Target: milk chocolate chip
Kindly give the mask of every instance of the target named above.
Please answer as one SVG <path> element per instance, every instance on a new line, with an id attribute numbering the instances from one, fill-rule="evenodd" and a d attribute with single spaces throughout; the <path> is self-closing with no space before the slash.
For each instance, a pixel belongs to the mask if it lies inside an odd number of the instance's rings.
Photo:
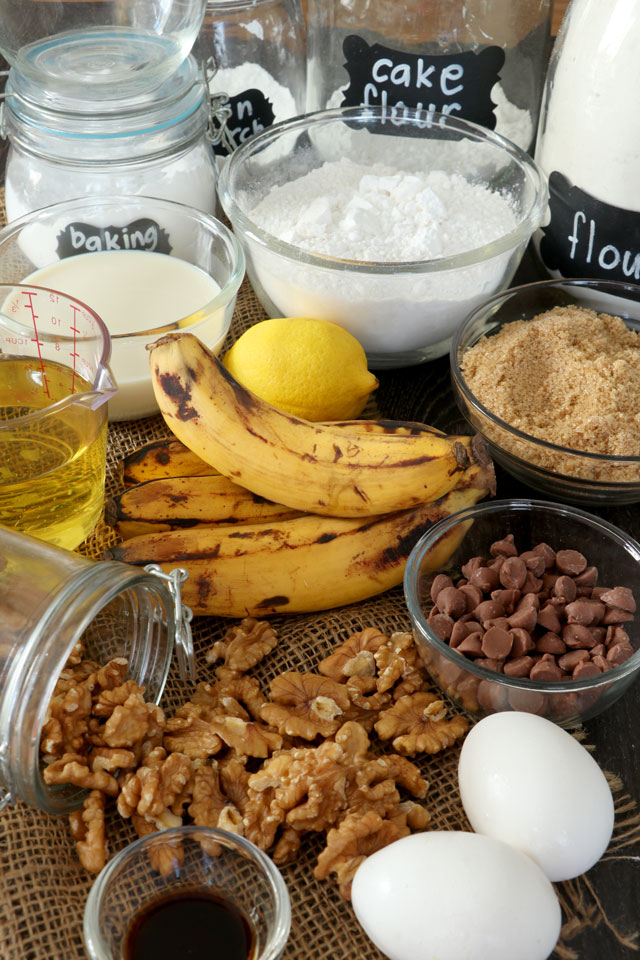
<path id="1" fill-rule="evenodd" d="M 445 574 L 434 578 L 431 590 L 434 605 L 428 620 L 435 632 L 463 657 L 470 657 L 481 666 L 513 678 L 528 678 L 545 684 L 571 677 L 598 676 L 634 655 L 633 646 L 622 624 L 633 620 L 636 606 L 632 591 L 625 586 L 597 587 L 598 572 L 578 550 L 564 549 L 556 553 L 544 542 L 519 555 L 512 534 L 490 544 L 490 560 L 475 556 L 462 566 L 463 578 L 454 584 Z M 574 716 L 597 699 L 599 690 L 559 696 L 548 702 L 544 695 L 531 691 L 511 690 L 495 694 L 485 685 L 482 696 L 489 706 L 499 699 L 504 705 L 506 696 L 515 708 L 544 713 L 548 706 L 556 717 Z M 461 673 L 459 680 L 450 685 L 465 702 L 467 679 L 472 690 L 480 689 L 477 679 Z"/>
<path id="2" fill-rule="evenodd" d="M 501 660 L 505 659 L 511 651 L 513 640 L 511 633 L 507 630 L 502 629 L 496 626 L 492 626 L 486 631 L 482 640 L 482 650 L 485 656 L 492 659 Z"/>
<path id="3" fill-rule="evenodd" d="M 434 579 L 431 586 L 430 593 L 431 598 L 435 603 L 439 594 L 443 589 L 453 587 L 453 582 L 449 576 L 442 574 L 437 574 Z"/>
<path id="4" fill-rule="evenodd" d="M 581 574 L 587 567 L 587 561 L 583 554 L 575 550 L 569 549 L 557 551 L 555 558 L 555 565 L 561 574 L 568 574 L 574 576 Z"/>
<path id="5" fill-rule="evenodd" d="M 505 589 L 518 590 L 524 586 L 528 571 L 526 564 L 519 558 L 515 556 L 511 556 L 505 560 L 500 569 L 499 576 L 500 582 Z"/>

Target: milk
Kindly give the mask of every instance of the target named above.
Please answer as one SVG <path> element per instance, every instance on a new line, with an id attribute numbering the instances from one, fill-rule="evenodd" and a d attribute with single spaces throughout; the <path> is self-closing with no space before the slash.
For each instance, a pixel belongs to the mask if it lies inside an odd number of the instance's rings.
<path id="1" fill-rule="evenodd" d="M 220 349 L 225 333 L 225 306 L 209 311 L 208 306 L 220 292 L 220 285 L 202 269 L 175 256 L 145 251 L 121 251 L 91 253 L 68 257 L 32 273 L 25 281 L 69 294 L 84 302 L 99 315 L 107 327 L 112 338 L 111 368 L 118 385 L 118 392 L 109 403 L 109 420 L 133 419 L 156 414 L 158 410 L 150 379 L 149 356 L 145 346 L 162 334 L 157 331 L 167 325 L 188 329 L 216 352 Z M 204 315 L 190 326 L 186 319 L 200 310 Z M 145 331 L 154 331 L 149 336 L 141 335 Z"/>

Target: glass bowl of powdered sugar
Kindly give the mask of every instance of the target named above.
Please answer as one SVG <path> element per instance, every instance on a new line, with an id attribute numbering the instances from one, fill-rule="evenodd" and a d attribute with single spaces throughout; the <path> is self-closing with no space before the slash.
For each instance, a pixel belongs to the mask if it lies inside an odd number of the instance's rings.
<path id="1" fill-rule="evenodd" d="M 230 156 L 220 174 L 220 201 L 247 255 L 247 270 L 257 296 L 270 316 L 304 316 L 330 320 L 348 329 L 364 346 L 370 367 L 379 369 L 412 365 L 447 354 L 454 333 L 473 308 L 509 284 L 531 236 L 543 218 L 547 201 L 546 183 L 533 160 L 515 144 L 476 124 L 419 109 L 375 106 L 326 110 L 282 122 L 250 138 Z"/>

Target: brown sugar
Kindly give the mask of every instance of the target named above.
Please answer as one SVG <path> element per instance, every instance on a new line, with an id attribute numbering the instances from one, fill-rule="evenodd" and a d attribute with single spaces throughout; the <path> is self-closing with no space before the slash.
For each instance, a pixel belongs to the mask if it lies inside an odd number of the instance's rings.
<path id="1" fill-rule="evenodd" d="M 625 457 L 640 456 L 640 335 L 629 329 L 621 319 L 575 305 L 553 308 L 529 321 L 515 321 L 504 326 L 496 335 L 484 338 L 466 351 L 462 359 L 461 368 L 469 388 L 486 408 L 510 425 L 529 435 L 572 450 Z M 640 469 L 631 468 L 638 476 L 621 475 L 618 465 L 609 466 L 582 459 L 568 459 L 549 451 L 533 452 L 530 444 L 525 454 L 520 443 L 514 453 L 548 468 L 600 480 L 640 478 Z M 502 432 L 496 442 L 509 449 L 509 441 Z"/>

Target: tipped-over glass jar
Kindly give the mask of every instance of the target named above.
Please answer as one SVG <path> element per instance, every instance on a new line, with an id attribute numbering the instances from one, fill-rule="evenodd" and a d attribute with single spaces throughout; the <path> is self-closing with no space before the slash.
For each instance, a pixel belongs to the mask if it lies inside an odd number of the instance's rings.
<path id="1" fill-rule="evenodd" d="M 175 644 L 181 676 L 193 678 L 194 665 L 189 621 L 191 612 L 180 603 L 179 581 L 185 577 L 179 569 L 167 575 L 153 568 L 142 569 L 113 561 L 95 561 L 0 526 L 0 806 L 19 800 L 50 813 L 66 813 L 80 805 L 85 793 L 77 787 L 50 785 L 44 782 L 40 751 L 41 736 L 54 688 L 73 650 L 80 644 L 86 657 L 104 664 L 115 657 L 125 657 L 128 662 L 128 677 L 145 688 L 146 701 L 158 703 L 163 691 Z"/>

